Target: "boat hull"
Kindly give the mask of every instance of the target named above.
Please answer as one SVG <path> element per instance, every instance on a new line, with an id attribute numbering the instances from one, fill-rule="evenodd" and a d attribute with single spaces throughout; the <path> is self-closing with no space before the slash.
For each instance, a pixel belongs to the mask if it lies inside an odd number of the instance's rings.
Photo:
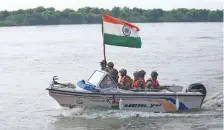
<path id="1" fill-rule="evenodd" d="M 203 101 L 205 97 L 205 95 L 194 93 L 184 93 L 186 92 L 176 94 L 170 93 L 163 93 L 159 92 L 151 93 L 120 93 L 114 92 L 106 93 L 94 92 L 96 93 L 91 93 L 72 91 L 59 90 L 48 88 L 50 89 L 46 89 L 49 91 L 49 95 L 57 101 L 60 106 L 74 108 L 72 107 L 78 106 L 83 107 L 96 108 L 101 107 L 111 109 L 119 109 L 135 111 L 154 112 L 169 112 L 184 111 L 194 109 L 200 109 Z"/>

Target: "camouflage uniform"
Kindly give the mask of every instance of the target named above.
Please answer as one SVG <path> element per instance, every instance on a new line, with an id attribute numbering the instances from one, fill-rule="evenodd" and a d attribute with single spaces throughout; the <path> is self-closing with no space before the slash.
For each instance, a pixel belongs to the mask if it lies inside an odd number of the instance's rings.
<path id="1" fill-rule="evenodd" d="M 121 79 L 123 80 L 120 80 L 119 87 L 122 89 L 129 90 L 131 88 L 132 82 L 132 78 L 131 80 L 130 76 L 127 75 L 127 71 L 124 69 L 122 69 L 119 71 L 121 75 Z"/>
<path id="2" fill-rule="evenodd" d="M 152 85 L 150 81 L 147 81 L 146 84 L 146 88 L 149 89 L 153 86 Z"/>
<path id="3" fill-rule="evenodd" d="M 138 71 L 137 71 L 133 73 L 134 77 L 134 80 L 132 84 L 132 88 L 135 89 L 140 90 L 138 89 L 143 89 L 145 85 L 144 81 L 143 81 L 139 78 L 142 76 L 140 72 Z"/>
<path id="4" fill-rule="evenodd" d="M 113 68 L 114 66 L 113 62 L 110 62 L 106 65 L 108 65 L 108 71 L 110 75 L 115 82 L 117 84 L 118 84 L 118 80 L 119 76 L 118 75 L 118 71 L 114 68 Z"/>
<path id="5" fill-rule="evenodd" d="M 138 80 L 139 87 L 137 88 L 145 89 L 145 78 L 144 80 L 146 72 L 143 70 L 142 70 L 138 72 L 139 74 L 139 82 Z"/>
<path id="6" fill-rule="evenodd" d="M 151 80 L 157 80 L 158 73 L 154 71 L 151 73 L 151 75 L 152 79 L 148 79 L 146 83 L 146 88 L 148 88 L 148 89 L 152 88 L 152 85 Z"/>
<path id="7" fill-rule="evenodd" d="M 137 89 L 144 89 L 145 88 L 145 84 L 142 80 L 138 80 L 138 85 Z"/>
<path id="8" fill-rule="evenodd" d="M 109 69 L 105 66 L 107 65 L 105 60 L 103 60 L 100 62 L 101 68 L 101 70 L 104 71 L 109 72 Z"/>

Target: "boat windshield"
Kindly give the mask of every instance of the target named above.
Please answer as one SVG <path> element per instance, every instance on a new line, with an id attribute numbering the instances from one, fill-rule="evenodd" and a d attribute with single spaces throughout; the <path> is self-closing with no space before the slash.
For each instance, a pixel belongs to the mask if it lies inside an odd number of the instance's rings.
<path id="1" fill-rule="evenodd" d="M 104 73 L 99 71 L 95 71 L 93 75 L 89 78 L 88 82 L 94 85 L 98 85 L 98 84 L 104 76 Z"/>
<path id="2" fill-rule="evenodd" d="M 111 88 L 116 88 L 116 86 L 111 78 L 107 75 L 107 77 L 106 75 L 100 84 L 100 88 L 104 89 Z"/>

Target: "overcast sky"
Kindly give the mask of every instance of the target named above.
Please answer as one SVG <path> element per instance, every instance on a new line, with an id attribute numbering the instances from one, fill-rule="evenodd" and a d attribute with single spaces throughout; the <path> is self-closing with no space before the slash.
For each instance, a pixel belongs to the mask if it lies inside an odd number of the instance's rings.
<path id="1" fill-rule="evenodd" d="M 33 8 L 39 6 L 49 7 L 53 7 L 60 10 L 67 8 L 71 8 L 76 10 L 76 9 L 87 6 L 94 7 L 106 8 L 110 9 L 115 6 L 123 7 L 126 6 L 131 8 L 134 7 L 142 8 L 147 9 L 157 8 L 161 8 L 165 10 L 169 10 L 175 8 L 198 8 L 213 9 L 211 10 L 218 9 L 223 9 L 224 0 L 0 0 L 0 10 L 13 10 L 22 9 Z"/>

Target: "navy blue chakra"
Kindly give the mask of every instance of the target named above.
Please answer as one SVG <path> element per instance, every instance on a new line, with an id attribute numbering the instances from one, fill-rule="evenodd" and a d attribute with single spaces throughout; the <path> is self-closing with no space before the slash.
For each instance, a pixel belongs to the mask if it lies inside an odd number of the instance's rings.
<path id="1" fill-rule="evenodd" d="M 123 34 L 126 36 L 132 35 L 131 34 L 131 28 L 128 26 L 124 25 L 122 29 Z"/>

